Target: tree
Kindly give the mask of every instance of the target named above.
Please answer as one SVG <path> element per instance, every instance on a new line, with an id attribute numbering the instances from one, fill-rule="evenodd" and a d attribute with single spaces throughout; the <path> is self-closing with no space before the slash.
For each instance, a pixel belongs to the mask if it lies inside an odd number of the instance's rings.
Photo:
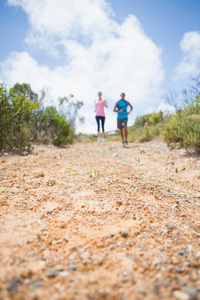
<path id="1" fill-rule="evenodd" d="M 70 100 L 75 96 L 71 95 L 67 98 L 68 97 L 59 98 L 59 102 L 60 112 L 61 113 L 66 117 L 66 119 L 70 124 L 74 131 L 75 133 L 76 126 L 76 122 L 77 118 L 79 115 L 79 111 L 83 105 L 83 102 L 78 100 L 74 101 Z M 84 123 L 84 117 L 79 117 L 79 121 L 82 123 Z"/>
<path id="2" fill-rule="evenodd" d="M 187 105 L 193 101 L 196 97 L 200 96 L 200 73 L 198 76 L 194 78 L 195 77 L 191 78 L 192 84 L 187 89 L 183 90 L 183 95 L 185 104 Z"/>
<path id="3" fill-rule="evenodd" d="M 173 107 L 177 110 L 180 110 L 182 107 L 182 102 L 180 101 L 178 93 L 174 90 L 167 90 L 169 91 L 165 93 L 161 98 L 165 103 Z"/>
<path id="4" fill-rule="evenodd" d="M 16 83 L 11 90 L 13 96 L 16 96 L 18 94 L 23 94 L 28 98 L 30 102 L 39 102 L 39 99 L 38 94 L 32 91 L 30 84 L 24 83 L 22 84 Z"/>

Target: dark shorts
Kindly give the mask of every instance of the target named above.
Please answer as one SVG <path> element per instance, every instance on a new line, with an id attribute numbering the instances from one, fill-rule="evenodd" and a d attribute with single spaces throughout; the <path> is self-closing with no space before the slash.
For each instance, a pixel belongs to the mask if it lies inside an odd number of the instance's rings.
<path id="1" fill-rule="evenodd" d="M 122 128 L 127 127 L 128 118 L 124 118 L 126 119 L 117 119 L 117 128 L 120 129 L 124 129 Z"/>

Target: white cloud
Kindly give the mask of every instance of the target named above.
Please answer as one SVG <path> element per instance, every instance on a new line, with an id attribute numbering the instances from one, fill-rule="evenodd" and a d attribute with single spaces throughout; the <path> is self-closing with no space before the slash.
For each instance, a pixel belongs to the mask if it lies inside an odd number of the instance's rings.
<path id="1" fill-rule="evenodd" d="M 47 66 L 40 65 L 28 52 L 14 53 L 10 54 L 7 60 L 1 63 L 2 69 L 1 77 L 10 85 L 20 82 L 29 82 L 34 90 L 38 91 L 45 85 L 51 87 L 51 93 L 53 100 L 65 95 L 74 94 L 76 98 L 85 102 L 82 112 L 86 120 L 85 125 L 78 129 L 84 132 L 96 132 L 96 128 L 93 111 L 94 102 L 98 91 L 102 90 L 104 98 L 108 101 L 109 107 L 106 116 L 106 130 L 112 130 L 116 128 L 116 116 L 113 112 L 114 103 L 118 100 L 121 92 L 125 92 L 129 101 L 134 105 L 135 111 L 130 117 L 130 124 L 136 115 L 152 111 L 158 105 L 160 85 L 163 79 L 164 75 L 161 59 L 161 51 L 145 34 L 140 23 L 135 16 L 129 15 L 122 24 L 118 24 L 112 17 L 113 13 L 108 3 L 103 0 L 79 0 L 78 4 L 73 0 L 8 0 L 9 5 L 20 5 L 28 15 L 31 26 L 27 42 L 32 44 L 33 42 L 47 53 L 59 54 L 60 47 L 64 48 L 65 58 L 62 65 L 52 69 Z"/>
<path id="2" fill-rule="evenodd" d="M 183 54 L 183 58 L 179 65 L 176 67 L 175 72 L 173 79 L 176 80 L 184 79 L 189 77 L 198 75 L 200 72 L 200 32 L 188 32 L 184 34 L 183 38 L 180 43 L 180 49 L 182 50 Z"/>

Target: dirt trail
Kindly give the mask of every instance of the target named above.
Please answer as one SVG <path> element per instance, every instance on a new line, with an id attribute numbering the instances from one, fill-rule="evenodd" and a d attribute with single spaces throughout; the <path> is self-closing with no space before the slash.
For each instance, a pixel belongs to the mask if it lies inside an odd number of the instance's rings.
<path id="1" fill-rule="evenodd" d="M 118 143 L 109 143 L 105 146 L 96 144 L 77 144 L 65 149 L 60 149 L 53 147 L 36 147 L 33 154 L 28 156 L 8 156 L 0 158 L 0 185 L 1 189 L 0 232 L 0 299 L 49 299 L 53 300 L 62 299 L 99 299 L 119 300 L 140 299 L 200 299 L 200 157 L 188 156 L 183 149 L 170 151 L 162 142 L 151 142 L 144 144 L 132 144 L 126 149 L 120 148 Z"/>

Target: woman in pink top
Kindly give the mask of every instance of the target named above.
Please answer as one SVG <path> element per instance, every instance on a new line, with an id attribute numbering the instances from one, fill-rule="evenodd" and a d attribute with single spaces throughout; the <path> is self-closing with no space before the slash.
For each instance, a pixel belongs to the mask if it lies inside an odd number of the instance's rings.
<path id="1" fill-rule="evenodd" d="M 106 101 L 104 100 L 102 100 L 102 92 L 98 92 L 98 97 L 100 98 L 96 101 L 95 102 L 96 122 L 97 121 L 98 140 L 99 144 L 101 141 L 100 126 L 100 122 L 101 120 L 102 131 L 102 136 L 104 145 L 105 143 L 105 131 L 104 133 L 105 116 L 104 107 L 108 107 Z"/>

